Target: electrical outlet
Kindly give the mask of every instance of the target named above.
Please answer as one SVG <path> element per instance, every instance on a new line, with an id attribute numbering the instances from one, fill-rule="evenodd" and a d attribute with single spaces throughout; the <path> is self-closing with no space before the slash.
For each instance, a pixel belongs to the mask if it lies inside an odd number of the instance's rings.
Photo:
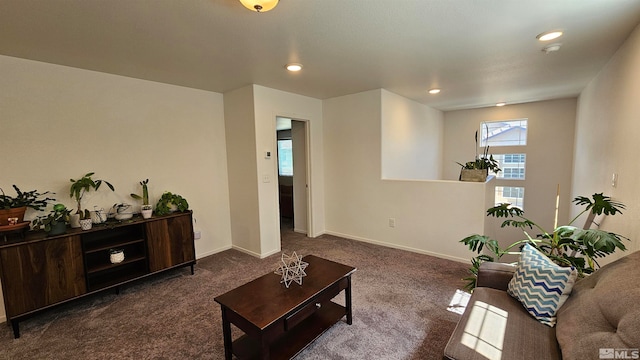
<path id="1" fill-rule="evenodd" d="M 388 223 L 389 227 L 394 228 L 395 228 L 396 224 L 396 219 L 394 218 L 389 218 Z"/>
<path id="2" fill-rule="evenodd" d="M 201 231 L 194 231 L 194 240 L 197 240 L 201 238 Z"/>

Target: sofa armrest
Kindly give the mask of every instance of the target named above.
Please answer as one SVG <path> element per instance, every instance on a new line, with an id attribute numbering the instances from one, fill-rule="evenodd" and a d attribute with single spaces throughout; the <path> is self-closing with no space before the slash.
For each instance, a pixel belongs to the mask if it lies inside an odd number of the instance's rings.
<path id="1" fill-rule="evenodd" d="M 490 262 L 483 262 L 479 268 L 477 279 L 477 287 L 488 287 L 506 291 L 509 283 L 515 271 L 516 266 L 504 263 Z"/>

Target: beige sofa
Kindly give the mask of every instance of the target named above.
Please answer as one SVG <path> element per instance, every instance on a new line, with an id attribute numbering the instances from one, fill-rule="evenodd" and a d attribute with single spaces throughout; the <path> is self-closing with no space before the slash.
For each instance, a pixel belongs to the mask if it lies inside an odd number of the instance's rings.
<path id="1" fill-rule="evenodd" d="M 506 289 L 516 267 L 507 264 L 493 263 L 483 263 L 479 271 L 477 287 L 471 297 L 464 313 L 448 342 L 444 354 L 445 359 L 586 359 L 608 358 L 613 351 L 611 358 L 636 358 L 640 344 L 640 250 L 605 266 L 586 278 L 577 281 L 569 298 L 557 313 L 557 326 L 550 327 L 539 322 L 527 312 L 519 302 L 506 293 Z"/>

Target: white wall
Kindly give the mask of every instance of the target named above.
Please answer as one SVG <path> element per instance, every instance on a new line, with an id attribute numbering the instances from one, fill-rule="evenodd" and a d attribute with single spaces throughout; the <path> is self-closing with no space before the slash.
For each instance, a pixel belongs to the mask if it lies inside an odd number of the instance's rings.
<path id="1" fill-rule="evenodd" d="M 257 185 L 259 178 L 257 167 L 255 135 L 255 115 L 253 105 L 253 89 L 250 85 L 224 94 L 224 112 L 228 170 L 230 204 L 231 232 L 233 246 L 237 249 L 256 256 L 260 256 L 260 221 L 258 209 L 258 203 L 259 199 Z"/>
<path id="2" fill-rule="evenodd" d="M 571 196 L 571 181 L 573 154 L 573 140 L 577 99 L 563 99 L 558 100 L 467 110 L 453 111 L 445 113 L 444 128 L 444 179 L 458 179 L 460 167 L 456 162 L 464 163 L 473 160 L 475 153 L 474 135 L 483 121 L 502 120 L 528 118 L 528 134 L 526 150 L 526 180 L 514 181 L 495 179 L 494 186 L 525 186 L 524 206 L 526 216 L 549 231 L 553 228 L 557 188 L 560 184 L 560 193 L 559 224 L 566 224 L 569 220 Z M 496 238 L 504 245 L 523 238 L 522 230 L 512 228 L 499 228 L 504 219 L 495 219 L 485 231 L 485 235 Z M 490 148 L 490 153 L 520 153 L 523 147 L 510 147 Z"/>
<path id="3" fill-rule="evenodd" d="M 277 168 L 276 157 L 272 156 L 270 160 L 265 159 L 264 154 L 267 150 L 273 152 L 277 149 L 275 124 L 277 116 L 307 121 L 310 136 L 309 143 L 311 175 L 309 180 L 310 204 L 312 211 L 312 223 L 308 224 L 309 236 L 314 237 L 320 235 L 324 230 L 324 173 L 323 146 L 322 135 L 323 131 L 322 100 L 255 85 L 253 86 L 256 133 L 256 152 L 258 175 L 260 179 L 258 184 L 261 244 L 261 256 L 264 257 L 280 251 L 280 230 L 278 198 Z M 263 180 L 266 175 L 271 180 L 267 183 Z"/>
<path id="4" fill-rule="evenodd" d="M 293 167 L 293 187 L 294 231 L 307 234 L 308 206 L 307 201 L 308 193 L 306 185 L 307 183 L 307 157 L 306 153 L 307 149 L 306 140 L 306 122 L 293 120 L 291 123 L 292 127 L 291 131 L 292 141 Z"/>
<path id="5" fill-rule="evenodd" d="M 632 242 L 625 242 L 630 251 L 640 250 L 640 188 L 637 183 L 640 176 L 638 156 L 640 152 L 640 103 L 638 99 L 640 92 L 640 27 L 638 27 L 594 80 L 593 79 L 579 97 L 576 130 L 575 157 L 573 183 L 573 194 L 588 196 L 597 192 L 602 192 L 625 204 L 627 208 L 623 214 L 605 218 L 601 228 L 629 237 Z M 618 174 L 617 188 L 612 186 L 611 182 L 613 173 Z M 607 258 L 610 261 L 626 254 L 622 253 Z M 573 215 L 577 214 L 577 209 L 573 209 Z"/>
<path id="6" fill-rule="evenodd" d="M 381 120 L 382 134 L 381 145 L 382 179 L 411 179 L 436 180 L 441 179 L 442 167 L 443 125 L 443 112 L 434 109 L 390 92 L 383 89 L 381 93 Z"/>
<path id="7" fill-rule="evenodd" d="M 0 170 L 0 186 L 6 191 L 15 183 L 23 190 L 33 189 L 54 191 L 58 200 L 75 209 L 75 204 L 69 197 L 69 178 L 77 178 L 93 170 L 96 178 L 108 180 L 117 188 L 114 194 L 105 188 L 87 195 L 82 204 L 91 209 L 96 205 L 107 208 L 118 202 L 139 203 L 128 196 L 132 192 L 141 193 L 140 181 L 149 177 L 150 200 L 154 204 L 165 190 L 185 196 L 194 212 L 195 228 L 201 230 L 202 238 L 196 241 L 196 256 L 201 257 L 231 246 L 225 137 L 222 94 L 215 93 L 4 56 L 0 56 Z M 28 211 L 27 216 L 31 219 L 35 214 Z"/>
<path id="8" fill-rule="evenodd" d="M 384 90 L 374 90 L 366 92 L 324 100 L 325 187 L 326 221 L 327 233 L 467 262 L 472 254 L 458 241 L 473 233 L 482 233 L 484 228 L 485 190 L 485 183 L 464 183 L 456 181 L 402 181 L 381 179 L 381 115 Z M 389 218 L 394 218 L 397 224 L 394 228 L 389 227 Z"/>

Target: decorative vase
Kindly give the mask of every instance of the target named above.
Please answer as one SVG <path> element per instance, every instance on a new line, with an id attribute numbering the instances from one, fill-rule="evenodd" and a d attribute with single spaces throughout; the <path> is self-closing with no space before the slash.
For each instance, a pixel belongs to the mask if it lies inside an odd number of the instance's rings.
<path id="1" fill-rule="evenodd" d="M 63 221 L 59 222 L 55 223 L 57 224 L 51 226 L 51 230 L 46 234 L 49 236 L 53 236 L 63 234 L 66 232 L 66 223 Z"/>
<path id="2" fill-rule="evenodd" d="M 93 220 L 90 218 L 86 219 L 83 219 L 79 220 L 80 226 L 82 230 L 89 230 L 92 228 Z"/>
<path id="3" fill-rule="evenodd" d="M 23 222 L 25 211 L 26 213 L 26 207 L 21 207 L 17 208 L 4 209 L 0 210 L 0 226 L 5 226 L 10 225 L 8 219 L 11 218 L 18 218 L 16 224 Z"/>

